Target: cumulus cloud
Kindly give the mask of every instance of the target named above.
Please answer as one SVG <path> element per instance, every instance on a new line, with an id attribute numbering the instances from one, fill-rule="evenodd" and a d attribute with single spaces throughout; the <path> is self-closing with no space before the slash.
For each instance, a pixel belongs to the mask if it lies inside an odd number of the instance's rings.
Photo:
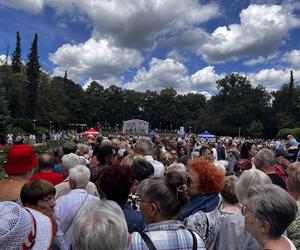
<path id="1" fill-rule="evenodd" d="M 41 12 L 44 6 L 44 0 L 8 0 L 10 1 L 4 0 L 0 0 L 0 5 L 3 5 L 14 8 L 30 12 L 30 13 L 37 14 Z"/>
<path id="2" fill-rule="evenodd" d="M 274 90 L 278 89 L 284 84 L 289 82 L 290 76 L 290 70 L 288 69 L 276 69 L 273 68 L 269 69 L 264 69 L 256 73 L 252 73 L 248 74 L 247 75 L 252 84 L 256 85 L 260 84 L 266 87 L 266 89 L 270 90 Z M 294 78 L 296 79 L 300 79 L 300 70 L 292 72 L 294 73 Z"/>
<path id="3" fill-rule="evenodd" d="M 111 78 L 111 77 L 122 73 L 132 68 L 138 68 L 143 60 L 142 56 L 138 51 L 130 49 L 114 47 L 106 40 L 96 40 L 93 37 L 84 43 L 76 44 L 66 44 L 61 47 L 54 53 L 49 55 L 50 60 L 55 64 L 60 66 L 55 69 L 53 73 L 58 73 L 67 69 L 70 75 L 85 76 L 95 79 L 100 79 Z"/>
<path id="4" fill-rule="evenodd" d="M 282 61 L 290 65 L 294 68 L 296 69 L 300 69 L 300 50 L 293 50 L 288 52 L 287 52 L 283 55 L 281 59 L 282 59 Z"/>
<path id="5" fill-rule="evenodd" d="M 2 54 L 1 56 L 0 54 L 0 65 L 2 65 L 6 64 L 11 65 L 11 63 L 12 61 L 10 56 L 6 57 L 8 56 Z"/>
<path id="6" fill-rule="evenodd" d="M 232 24 L 227 27 L 223 26 L 214 30 L 207 43 L 206 43 L 198 49 L 198 53 L 202 55 L 205 61 L 219 63 L 228 60 L 235 60 L 242 56 L 256 55 L 265 56 L 272 54 L 280 45 L 287 36 L 290 30 L 300 26 L 300 19 L 295 16 L 291 7 L 287 8 L 279 5 L 251 5 L 246 9 L 242 10 L 240 14 L 240 24 Z"/>
<path id="7" fill-rule="evenodd" d="M 207 91 L 215 91 L 216 89 L 215 80 L 216 82 L 217 77 L 213 67 L 211 66 L 201 69 L 189 77 L 187 69 L 183 64 L 179 62 L 169 58 L 162 60 L 157 58 L 153 58 L 150 63 L 148 70 L 144 68 L 140 69 L 137 73 L 132 82 L 128 83 L 126 87 L 133 90 L 145 92 L 147 89 L 159 91 L 165 88 L 172 87 L 179 93 L 186 93 L 194 91 L 196 92 Z"/>

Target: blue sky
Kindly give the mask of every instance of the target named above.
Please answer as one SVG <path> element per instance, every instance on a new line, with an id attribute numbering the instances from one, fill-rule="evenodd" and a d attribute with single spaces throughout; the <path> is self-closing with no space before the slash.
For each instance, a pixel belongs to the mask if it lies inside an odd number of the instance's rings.
<path id="1" fill-rule="evenodd" d="M 212 1 L 182 0 L 65 0 L 0 0 L 0 55 L 5 55 L 8 43 L 11 55 L 15 47 L 16 30 L 21 34 L 22 58 L 26 59 L 35 32 L 39 34 L 39 54 L 42 67 L 52 75 L 63 75 L 67 69 L 69 78 L 85 86 L 94 79 L 106 87 L 112 84 L 138 91 L 154 90 L 158 91 L 167 87 L 174 87 L 178 93 L 199 92 L 208 96 L 217 92 L 215 81 L 235 71 L 248 77 L 254 86 L 261 84 L 269 90 L 278 89 L 284 83 L 288 82 L 290 70 L 293 70 L 296 84 L 300 76 L 300 1 L 294 0 L 251 0 L 218 0 Z"/>

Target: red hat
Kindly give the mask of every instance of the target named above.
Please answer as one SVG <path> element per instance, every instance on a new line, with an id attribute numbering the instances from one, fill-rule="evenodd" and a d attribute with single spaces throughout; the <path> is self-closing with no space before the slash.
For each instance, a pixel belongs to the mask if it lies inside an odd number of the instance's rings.
<path id="1" fill-rule="evenodd" d="M 22 144 L 20 145 L 16 145 L 12 147 L 8 153 L 8 157 L 7 163 L 5 166 L 5 170 L 7 174 L 21 174 L 31 170 L 37 166 L 38 164 L 38 160 L 31 146 L 30 146 Z"/>

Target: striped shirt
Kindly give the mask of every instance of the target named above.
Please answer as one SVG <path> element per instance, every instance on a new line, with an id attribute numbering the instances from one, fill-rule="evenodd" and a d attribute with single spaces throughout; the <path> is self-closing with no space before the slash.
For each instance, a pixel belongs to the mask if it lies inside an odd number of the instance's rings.
<path id="1" fill-rule="evenodd" d="M 178 249 L 183 250 L 191 250 L 193 247 L 193 238 L 190 232 L 186 229 L 181 221 L 169 220 L 170 221 L 165 221 L 151 224 L 147 225 L 144 231 L 151 240 L 156 248 L 160 250 L 171 250 L 169 249 L 176 250 Z M 131 250 L 147 250 L 149 249 L 139 233 L 135 232 L 130 236 L 132 236 L 131 243 L 128 249 Z M 206 249 L 203 241 L 199 235 L 195 232 L 193 232 L 196 237 L 197 241 L 197 249 L 204 250 Z"/>

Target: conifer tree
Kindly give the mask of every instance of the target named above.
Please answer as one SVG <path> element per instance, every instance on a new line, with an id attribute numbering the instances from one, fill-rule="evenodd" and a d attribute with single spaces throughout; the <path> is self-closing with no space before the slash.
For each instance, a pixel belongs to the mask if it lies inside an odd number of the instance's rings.
<path id="1" fill-rule="evenodd" d="M 8 103 L 6 99 L 5 93 L 5 89 L 3 85 L 3 81 L 1 79 L 0 82 L 0 144 L 4 143 L 8 130 L 8 122 L 9 116 Z"/>
<path id="2" fill-rule="evenodd" d="M 13 73 L 20 73 L 21 71 L 21 47 L 20 43 L 21 39 L 19 33 L 19 31 L 17 31 L 16 36 L 16 47 L 14 52 L 12 56 L 12 69 Z"/>
<path id="3" fill-rule="evenodd" d="M 28 94 L 29 92 L 28 99 L 28 106 L 27 108 L 29 117 L 31 118 L 35 118 L 37 105 L 37 95 L 39 82 L 40 74 L 40 67 L 38 53 L 38 36 L 39 35 L 35 34 L 34 38 L 30 52 L 28 56 L 27 69 L 27 75 L 29 83 L 28 84 Z"/>

